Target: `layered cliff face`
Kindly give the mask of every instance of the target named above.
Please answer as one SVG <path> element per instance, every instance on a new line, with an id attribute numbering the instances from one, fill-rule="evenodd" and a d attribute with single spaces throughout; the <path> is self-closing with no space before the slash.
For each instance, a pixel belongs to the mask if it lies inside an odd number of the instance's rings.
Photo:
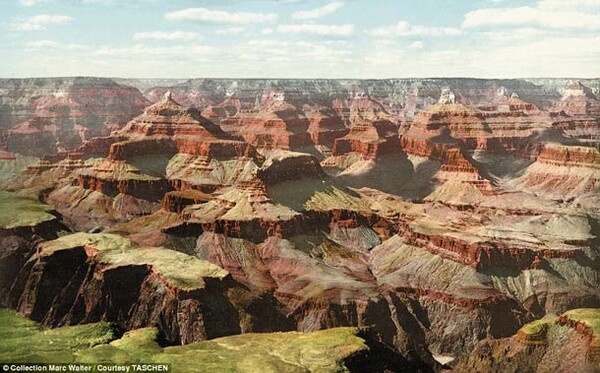
<path id="1" fill-rule="evenodd" d="M 251 163 L 255 153 L 250 145 L 233 139 L 216 125 L 201 116 L 197 110 L 181 107 L 167 92 L 163 99 L 150 107 L 120 130 L 109 137 L 93 139 L 80 149 L 80 156 L 103 156 L 103 160 L 75 172 L 75 180 L 69 183 L 62 183 L 50 193 L 49 200 L 56 204 L 70 222 L 79 227 L 89 229 L 96 225 L 106 226 L 135 217 L 150 214 L 159 209 L 164 195 L 169 191 L 196 189 L 211 191 L 234 183 L 240 176 L 239 170 L 240 164 Z M 90 209 L 96 213 L 89 217 Z"/>
<path id="2" fill-rule="evenodd" d="M 567 116 L 562 116 L 556 121 L 555 126 L 560 128 L 570 137 L 576 138 L 582 142 L 587 143 L 591 146 L 600 142 L 600 101 L 589 88 L 579 82 L 575 82 L 568 85 L 564 92 L 561 100 L 555 104 L 554 110 Z"/>
<path id="3" fill-rule="evenodd" d="M 8 192 L 0 192 L 0 300 L 0 305 L 5 305 L 8 294 L 20 270 L 25 264 L 31 254 L 35 249 L 35 243 L 45 239 L 54 239 L 61 233 L 68 229 L 59 221 L 60 217 L 52 207 L 41 203 L 31 198 Z"/>
<path id="4" fill-rule="evenodd" d="M 126 330 L 134 328 L 158 325 L 167 340 L 177 343 L 185 343 L 239 332 L 238 315 L 227 296 L 227 291 L 232 285 L 227 280 L 228 274 L 220 268 L 181 253 L 158 247 L 140 247 L 116 235 L 78 233 L 40 244 L 36 251 L 32 253 L 14 281 L 5 303 L 17 309 L 31 318 L 49 326 L 59 326 L 110 320 Z M 62 266 L 63 271 L 55 271 Z"/>
<path id="5" fill-rule="evenodd" d="M 239 112 L 235 115 L 220 121 L 225 131 L 242 136 L 245 141 L 259 148 L 278 148 L 291 150 L 309 146 L 313 143 L 308 130 L 309 122 L 304 113 L 295 106 L 285 100 L 283 94 L 278 95 L 274 93 L 264 98 L 259 108 L 252 110 Z"/>
<path id="6" fill-rule="evenodd" d="M 243 110 L 243 105 L 240 99 L 229 97 L 223 101 L 217 104 L 209 106 L 201 112 L 202 116 L 218 124 L 224 119 L 234 116 L 240 111 Z"/>
<path id="7" fill-rule="evenodd" d="M 87 78 L 68 78 L 66 79 L 49 79 L 9 80 L 3 82 L 2 109 L 0 116 L 0 128 L 3 132 L 4 144 L 13 152 L 30 156 L 43 156 L 76 149 L 84 142 L 94 137 L 107 135 L 113 130 L 118 129 L 142 111 L 149 103 L 138 90 L 132 87 L 119 85 L 110 79 Z"/>
<path id="8" fill-rule="evenodd" d="M 508 184 L 513 187 L 525 190 L 554 199 L 566 200 L 590 197 L 593 198 L 598 196 L 600 181 L 600 153 L 596 147 L 572 146 L 548 143 L 544 148 L 534 163 L 526 169 L 522 176 L 512 180 Z"/>
<path id="9" fill-rule="evenodd" d="M 422 326 L 431 350 L 442 355 L 460 356 L 471 349 L 474 342 L 486 336 L 496 338 L 513 334 L 530 316 L 562 311 L 579 306 L 596 306 L 600 300 L 597 284 L 587 284 L 587 280 L 598 275 L 598 252 L 595 242 L 595 222 L 583 214 L 570 215 L 569 211 L 526 196 L 486 195 L 467 212 L 458 211 L 454 205 L 428 204 L 414 205 L 374 191 L 359 191 L 357 197 L 336 193 L 319 194 L 306 204 L 311 209 L 347 212 L 336 224 L 357 224 L 364 217 L 376 213 L 378 217 L 367 224 L 385 238 L 391 236 L 369 252 L 369 268 L 377 280 L 379 291 L 385 289 L 401 297 L 415 297 L 411 307 L 418 303 L 420 312 L 427 315 L 427 324 Z M 517 197 L 521 202 L 521 210 L 517 211 L 511 203 Z M 540 232 L 554 232 L 541 240 Z M 456 316 L 448 319 L 448 313 Z"/>
<path id="10" fill-rule="evenodd" d="M 563 111 L 570 115 L 583 115 L 600 116 L 600 103 L 590 88 L 587 87 L 580 82 L 573 82 L 567 86 L 560 101 L 557 105 L 558 109 Z"/>
<path id="11" fill-rule="evenodd" d="M 321 146 L 329 149 L 333 149 L 335 140 L 348 134 L 349 130 L 343 120 L 335 110 L 331 108 L 317 108 L 306 113 L 309 123 L 307 132 L 311 135 L 312 142 L 317 146 Z"/>
<path id="12" fill-rule="evenodd" d="M 416 115 L 410 129 L 402 137 L 403 148 L 408 153 L 423 156 L 428 156 L 434 151 L 423 141 L 442 135 L 452 138 L 466 150 L 473 151 L 485 151 L 491 153 L 505 155 L 510 154 L 526 158 L 536 155 L 536 149 L 530 143 L 532 137 L 552 128 L 553 119 L 546 113 L 540 111 L 533 105 L 518 98 L 501 96 L 500 103 L 478 109 L 450 101 L 441 101 L 427 110 Z"/>
<path id="13" fill-rule="evenodd" d="M 358 153 L 365 159 L 374 159 L 399 151 L 399 144 L 397 134 L 397 128 L 393 123 L 384 121 L 377 121 L 375 122 L 362 122 L 351 127 L 349 132 L 346 136 L 336 139 L 333 149 L 333 156 L 341 156 L 350 153 Z"/>

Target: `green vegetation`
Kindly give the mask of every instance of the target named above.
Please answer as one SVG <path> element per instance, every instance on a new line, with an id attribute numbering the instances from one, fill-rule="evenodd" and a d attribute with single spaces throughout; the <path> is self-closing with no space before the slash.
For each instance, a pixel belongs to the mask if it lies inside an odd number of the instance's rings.
<path id="1" fill-rule="evenodd" d="M 153 266 L 155 270 L 164 276 L 172 285 L 182 289 L 192 290 L 205 287 L 203 278 L 223 278 L 228 275 L 228 272 L 217 266 L 189 255 L 161 247 L 141 247 L 130 240 L 119 235 L 103 233 L 99 234 L 77 233 L 61 237 L 55 240 L 44 243 L 41 247 L 41 251 L 35 255 L 44 256 L 50 255 L 56 251 L 88 246 L 98 250 L 100 262 L 114 267 L 132 265 L 142 265 L 147 264 Z"/>
<path id="2" fill-rule="evenodd" d="M 302 372 L 335 372 L 344 370 L 341 360 L 354 353 L 368 348 L 362 339 L 358 337 L 356 328 L 336 328 L 306 334 L 295 332 L 263 334 L 247 334 L 216 339 L 209 341 L 182 346 L 165 348 L 164 353 L 157 357 L 157 362 L 172 364 L 182 371 L 191 372 Z"/>
<path id="3" fill-rule="evenodd" d="M 11 362 L 68 363 L 76 361 L 74 353 L 79 350 L 87 349 L 97 345 L 106 343 L 115 338 L 110 324 L 104 323 L 99 323 L 44 330 L 36 323 L 10 310 L 0 309 L 0 361 Z"/>
<path id="4" fill-rule="evenodd" d="M 153 328 L 138 329 L 124 334 L 122 338 L 115 340 L 109 324 L 101 323 L 60 328 L 52 330 L 43 330 L 35 323 L 12 311 L 0 309 L 0 362 L 57 363 L 163 363 L 170 364 L 175 372 L 326 372 L 346 371 L 342 360 L 356 352 L 368 349 L 364 340 L 357 336 L 358 328 L 337 328 L 304 334 L 298 332 L 259 334 L 246 334 L 222 338 L 185 345 L 162 348 L 157 344 L 157 330 Z"/>
<path id="5" fill-rule="evenodd" d="M 5 229 L 11 229 L 30 226 L 35 226 L 41 223 L 53 220 L 57 218 L 49 212 L 53 210 L 51 206 L 46 205 L 36 200 L 23 197 L 13 193 L 0 191 L 0 228 Z"/>
<path id="6" fill-rule="evenodd" d="M 334 209 L 345 209 L 353 211 L 358 211 L 371 212 L 370 203 L 359 195 L 354 196 L 335 187 L 323 192 L 318 192 L 313 195 L 312 198 L 305 203 L 306 210 L 322 211 L 326 211 Z"/>
<path id="7" fill-rule="evenodd" d="M 565 312 L 563 315 L 574 321 L 581 322 L 590 327 L 595 337 L 596 338 L 600 338 L 600 309 L 584 308 L 582 309 L 576 309 Z"/>
<path id="8" fill-rule="evenodd" d="M 550 325 L 554 323 L 556 316 L 554 315 L 547 315 L 543 318 L 524 325 L 520 330 L 522 332 L 527 335 L 537 335 L 547 330 Z"/>
<path id="9" fill-rule="evenodd" d="M 76 352 L 78 363 L 86 363 L 90 364 L 99 363 L 113 363 L 117 364 L 140 363 L 149 363 L 154 361 L 156 357 L 162 353 L 162 348 L 156 343 L 158 332 L 156 328 L 144 328 L 125 333 L 122 337 L 107 344 L 98 345 L 92 348 L 80 350 Z"/>
<path id="10" fill-rule="evenodd" d="M 581 322 L 590 328 L 596 338 L 600 338 L 600 309 L 584 308 L 580 309 L 575 309 L 567 311 L 561 315 L 576 322 Z M 523 326 L 520 331 L 528 335 L 538 334 L 548 328 L 554 325 L 559 318 L 555 315 L 549 314 L 543 318 L 529 323 Z"/>
<path id="11" fill-rule="evenodd" d="M 15 159 L 0 159 L 0 189 L 4 189 L 10 186 L 12 181 L 20 174 L 27 169 L 27 167 L 36 165 L 38 163 L 39 159 L 35 157 L 28 157 L 19 155 L 15 155 Z"/>

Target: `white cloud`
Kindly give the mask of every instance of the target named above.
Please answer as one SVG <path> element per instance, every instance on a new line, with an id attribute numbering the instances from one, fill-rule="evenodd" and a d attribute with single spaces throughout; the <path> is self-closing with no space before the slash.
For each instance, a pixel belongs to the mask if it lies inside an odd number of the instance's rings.
<path id="1" fill-rule="evenodd" d="M 262 30 L 261 29 L 261 34 L 265 35 L 269 35 L 274 33 L 274 29 L 272 28 L 266 28 Z"/>
<path id="2" fill-rule="evenodd" d="M 45 30 L 47 26 L 52 25 L 59 25 L 67 23 L 73 20 L 73 18 L 69 16 L 63 15 L 56 15 L 42 14 L 26 18 L 20 19 L 13 22 L 9 25 L 10 29 L 17 31 L 28 31 Z"/>
<path id="3" fill-rule="evenodd" d="M 297 19 L 315 19 L 320 18 L 333 13 L 344 6 L 344 3 L 340 1 L 334 1 L 324 6 L 310 10 L 293 12 L 292 18 Z"/>
<path id="4" fill-rule="evenodd" d="M 139 32 L 134 34 L 134 40 L 162 40 L 173 41 L 177 40 L 190 41 L 195 40 L 199 38 L 199 34 L 192 32 L 175 31 L 173 32 L 150 31 L 148 32 Z"/>
<path id="5" fill-rule="evenodd" d="M 19 0 L 20 4 L 26 7 L 31 7 L 47 1 L 48 0 Z"/>
<path id="6" fill-rule="evenodd" d="M 364 59 L 365 67 L 369 70 L 373 69 L 371 73 L 381 74 L 382 70 L 387 70 L 386 74 L 396 68 L 405 58 L 405 52 L 396 41 L 393 41 L 389 39 L 375 39 L 369 47 L 368 53 L 364 53 L 362 58 Z"/>
<path id="7" fill-rule="evenodd" d="M 600 0 L 571 0 L 567 1 L 563 0 L 538 0 L 538 7 L 541 8 L 552 9 L 559 10 L 557 9 L 567 10 L 571 10 L 576 9 L 580 11 L 587 10 L 596 10 L 600 9 Z"/>
<path id="8" fill-rule="evenodd" d="M 83 51 L 89 51 L 93 49 L 88 46 L 80 44 L 64 44 L 52 40 L 44 39 L 42 40 L 38 40 L 26 43 L 25 51 L 31 51 L 50 50 L 54 50 Z"/>
<path id="9" fill-rule="evenodd" d="M 275 62 L 292 61 L 303 64 L 317 62 L 331 64 L 343 63 L 353 53 L 346 49 L 328 45 L 327 43 L 315 43 L 303 41 L 294 41 L 296 42 L 268 39 L 254 39 L 237 47 L 237 57 L 243 60 L 250 61 L 262 61 Z"/>
<path id="10" fill-rule="evenodd" d="M 208 22 L 219 23 L 243 24 L 272 22 L 277 19 L 277 15 L 273 13 L 232 12 L 212 10 L 205 8 L 189 8 L 165 14 L 165 18 L 170 21 L 184 20 Z"/>
<path id="11" fill-rule="evenodd" d="M 190 58 L 205 57 L 215 51 L 211 46 L 196 45 L 191 46 L 185 45 L 178 45 L 163 47 L 148 47 L 147 45 L 139 44 L 123 47 L 117 46 L 100 46 L 94 49 L 92 55 L 103 57 L 128 58 L 137 57 L 166 58 Z"/>
<path id="12" fill-rule="evenodd" d="M 245 28 L 241 27 L 227 27 L 229 28 L 224 28 L 215 30 L 215 34 L 220 35 L 234 35 L 243 33 L 245 30 Z"/>
<path id="13" fill-rule="evenodd" d="M 537 28 L 510 28 L 512 29 L 507 29 L 481 32 L 479 35 L 488 41 L 494 42 L 505 43 L 507 44 L 516 42 L 531 41 L 538 39 L 542 37 L 550 36 L 552 33 L 548 30 Z"/>
<path id="14" fill-rule="evenodd" d="M 600 29 L 600 14 L 596 13 L 588 13 L 572 10 L 576 8 L 559 9 L 547 7 L 557 3 L 553 0 L 539 3 L 545 7 L 533 7 L 529 6 L 510 8 L 494 8 L 480 9 L 466 13 L 462 26 L 465 28 L 471 28 L 489 26 L 525 26 L 529 27 L 536 26 L 551 28 L 594 29 Z M 567 2 L 571 6 L 571 2 Z"/>
<path id="15" fill-rule="evenodd" d="M 420 49 L 424 47 L 424 43 L 421 41 L 415 41 L 409 45 L 411 46 L 409 47 L 416 49 Z"/>
<path id="16" fill-rule="evenodd" d="M 367 31 L 368 35 L 379 37 L 392 37 L 415 36 L 452 36 L 459 35 L 463 32 L 458 28 L 446 27 L 432 27 L 417 25 L 412 25 L 405 21 L 400 21 L 394 26 L 380 27 Z"/>
<path id="17" fill-rule="evenodd" d="M 521 43 L 508 43 L 504 46 L 496 47 L 491 45 L 484 49 L 471 52 L 466 51 L 462 61 L 475 61 L 479 58 L 480 62 L 473 67 L 489 76 L 494 74 L 499 75 L 517 77 L 529 76 L 533 77 L 548 76 L 600 76 L 600 37 L 579 36 L 569 37 L 551 37 L 537 38 Z"/>
<path id="18" fill-rule="evenodd" d="M 27 47 L 32 48 L 56 48 L 60 47 L 60 44 L 54 41 L 50 40 L 36 40 L 38 41 L 28 42 L 26 45 Z"/>
<path id="19" fill-rule="evenodd" d="M 92 5 L 111 6 L 115 5 L 120 6 L 132 6 L 147 5 L 148 2 L 158 0 L 68 0 L 68 3 L 79 5 Z M 67 3 L 67 0 L 19 0 L 20 4 L 24 6 L 29 7 L 35 6 L 44 3 L 49 3 L 54 4 Z"/>
<path id="20" fill-rule="evenodd" d="M 153 47 L 142 44 L 136 44 L 127 46 L 105 45 L 64 44 L 50 40 L 38 40 L 26 44 L 26 52 L 38 53 L 46 51 L 50 52 L 54 51 L 60 53 L 67 51 L 72 52 L 71 56 L 79 56 L 82 54 L 87 57 L 118 58 L 122 59 L 146 57 L 149 58 L 163 58 L 167 59 L 176 58 L 202 58 L 215 53 L 215 48 L 210 46 L 198 45 L 173 45 L 162 47 Z"/>
<path id="21" fill-rule="evenodd" d="M 556 30 L 517 29 L 515 39 L 510 39 L 511 30 L 502 30 L 503 34 L 471 33 L 472 43 L 449 45 L 433 48 L 405 48 L 400 39 L 372 39 L 370 45 L 357 53 L 362 59 L 360 74 L 364 77 L 382 78 L 397 77 L 429 77 L 434 76 L 455 77 L 468 76 L 486 78 L 559 77 L 574 76 L 591 78 L 600 75 L 600 35 L 574 34 L 570 36 Z"/>
<path id="22" fill-rule="evenodd" d="M 279 25 L 276 30 L 280 33 L 284 33 L 299 34 L 299 33 L 310 34 L 325 36 L 349 36 L 353 34 L 355 27 L 353 24 L 339 25 L 308 24 L 291 24 L 289 25 Z"/>

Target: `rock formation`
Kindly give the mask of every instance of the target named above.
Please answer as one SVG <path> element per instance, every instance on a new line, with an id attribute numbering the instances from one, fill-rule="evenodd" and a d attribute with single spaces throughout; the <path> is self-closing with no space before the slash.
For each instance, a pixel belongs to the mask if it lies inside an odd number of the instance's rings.
<path id="1" fill-rule="evenodd" d="M 486 340 L 481 342 L 473 352 L 467 361 L 456 366 L 454 370 L 461 372 L 474 371 L 482 371 L 494 369 L 505 371 L 510 370 L 540 372 L 550 370 L 577 371 L 595 371 L 600 368 L 600 361 L 598 353 L 598 326 L 599 315 L 597 309 L 574 309 L 556 317 L 550 317 L 535 321 L 526 325 L 513 337 L 497 340 Z"/>
<path id="2" fill-rule="evenodd" d="M 139 335 L 158 335 L 164 343 L 189 345 L 159 348 L 162 361 L 173 351 L 192 354 L 217 346 L 256 346 L 300 340 L 318 344 L 300 353 L 306 358 L 325 340 L 348 349 L 358 337 L 382 363 L 377 365 L 362 348 L 339 356 L 337 368 L 375 371 L 403 367 L 410 371 L 437 371 L 445 364 L 459 371 L 490 370 L 546 371 L 557 359 L 570 360 L 582 371 L 598 357 L 592 310 L 600 307 L 600 212 L 597 96 L 598 84 L 592 79 L 570 85 L 561 100 L 562 80 L 528 80 L 425 79 L 366 81 L 342 80 L 213 80 L 165 81 L 69 79 L 30 81 L 0 81 L 9 90 L 0 92 L 0 119 L 3 131 L 0 161 L 0 303 L 50 327 L 96 324 L 105 350 L 124 357 L 123 344 Z M 102 322 L 110 322 L 129 334 L 113 342 Z M 292 368 L 288 358 L 272 360 L 276 370 Z M 222 351 L 217 352 L 233 363 L 242 350 Z M 318 343 L 308 334 L 251 334 L 293 331 L 318 334 Z M 85 125 L 92 114 L 102 118 L 95 127 Z M 303 357 L 294 369 L 313 367 Z M 215 358 L 214 370 L 231 368 Z M 23 151 L 26 142 L 38 144 L 34 150 Z"/>
<path id="3" fill-rule="evenodd" d="M 554 199 L 573 199 L 587 195 L 598 196 L 600 185 L 600 154 L 597 148 L 580 146 L 571 146 L 548 143 L 533 164 L 526 169 L 523 175 L 511 181 L 510 185 Z"/>
<path id="4" fill-rule="evenodd" d="M 590 89 L 579 82 L 573 82 L 566 87 L 562 98 L 555 106 L 554 110 L 567 115 L 566 117 L 562 116 L 556 121 L 555 126 L 562 129 L 568 136 L 576 138 L 581 141 L 591 143 L 591 145 L 596 144 L 600 141 L 600 102 Z"/>
<path id="5" fill-rule="evenodd" d="M 224 163 L 254 158 L 254 149 L 249 145 L 231 138 L 216 125 L 202 117 L 197 110 L 184 108 L 172 100 L 171 94 L 167 92 L 162 100 L 151 106 L 120 130 L 109 137 L 93 139 L 81 148 L 81 154 L 103 155 L 104 160 L 76 173 L 76 180 L 57 189 L 49 196 L 71 220 L 82 220 L 83 227 L 92 224 L 108 225 L 110 221 L 117 221 L 151 213 L 157 210 L 165 193 L 174 190 L 185 190 L 194 189 L 212 191 L 221 186 L 233 183 L 238 175 L 228 175 L 230 181 L 223 174 Z M 98 219 L 86 220 L 84 211 L 76 209 L 85 201 L 84 206 L 96 206 L 101 213 Z"/>
<path id="6" fill-rule="evenodd" d="M 0 128 L 3 132 L 4 142 L 10 151 L 25 155 L 42 156 L 76 149 L 84 142 L 94 137 L 107 135 L 113 130 L 119 129 L 129 120 L 140 113 L 149 103 L 138 90 L 132 87 L 119 85 L 109 79 L 87 78 L 71 78 L 69 79 L 58 79 L 46 82 L 32 79 L 26 80 L 13 80 L 2 85 L 6 90 L 2 97 L 5 112 L 0 117 Z"/>

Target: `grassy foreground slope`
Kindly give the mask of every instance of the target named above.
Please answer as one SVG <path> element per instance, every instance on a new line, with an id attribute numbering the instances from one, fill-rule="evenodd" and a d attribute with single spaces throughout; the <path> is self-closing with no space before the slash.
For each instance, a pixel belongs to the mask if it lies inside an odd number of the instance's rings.
<path id="1" fill-rule="evenodd" d="M 12 229 L 21 227 L 34 226 L 42 223 L 52 221 L 57 217 L 51 214 L 53 208 L 38 201 L 20 196 L 15 193 L 0 191 L 0 229 Z"/>
<path id="2" fill-rule="evenodd" d="M 364 353 L 370 348 L 360 336 L 358 328 L 337 328 L 305 334 L 297 332 L 260 334 L 247 334 L 221 338 L 186 345 L 162 348 L 157 342 L 157 330 L 153 328 L 133 330 L 116 339 L 110 324 L 99 323 L 45 330 L 37 324 L 10 310 L 0 309 L 0 361 L 6 362 L 49 363 L 162 363 L 171 364 L 174 372 L 332 372 L 347 371 L 343 360 L 358 353 Z"/>

